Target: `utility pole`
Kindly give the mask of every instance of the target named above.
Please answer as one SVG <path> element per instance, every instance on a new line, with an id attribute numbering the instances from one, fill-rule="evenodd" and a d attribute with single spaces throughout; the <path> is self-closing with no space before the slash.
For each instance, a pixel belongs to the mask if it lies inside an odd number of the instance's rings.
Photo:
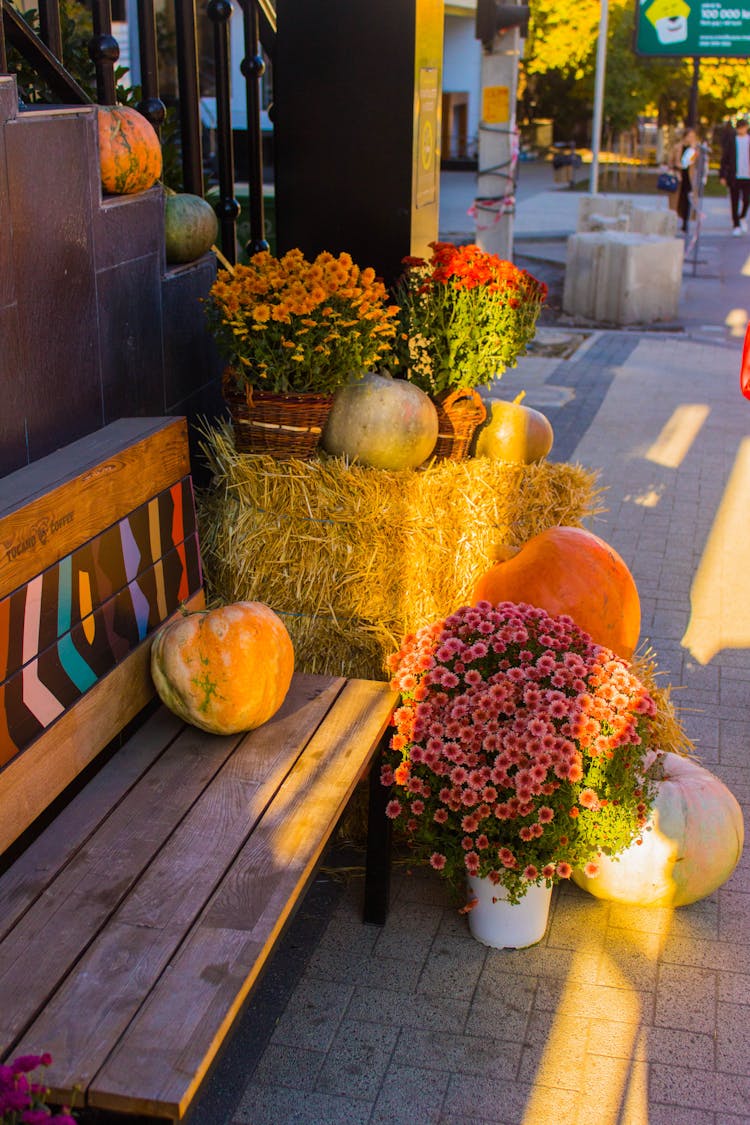
<path id="1" fill-rule="evenodd" d="M 518 141 L 516 123 L 516 108 L 518 77 L 518 64 L 521 52 L 521 29 L 528 21 L 529 7 L 512 0 L 477 0 L 476 35 L 483 45 L 480 82 L 481 90 L 477 190 L 474 206 L 476 242 L 481 248 L 508 260 L 513 258 L 513 223 L 518 155 Z"/>

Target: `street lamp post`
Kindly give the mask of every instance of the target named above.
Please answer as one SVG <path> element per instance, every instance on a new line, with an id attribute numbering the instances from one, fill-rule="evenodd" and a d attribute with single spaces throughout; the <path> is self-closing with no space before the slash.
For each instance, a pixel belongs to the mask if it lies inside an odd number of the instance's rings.
<path id="1" fill-rule="evenodd" d="M 598 179 L 602 126 L 608 27 L 608 0 L 600 0 L 600 19 L 597 46 L 594 101 L 592 131 L 592 155 L 589 191 L 593 194 L 598 194 Z"/>

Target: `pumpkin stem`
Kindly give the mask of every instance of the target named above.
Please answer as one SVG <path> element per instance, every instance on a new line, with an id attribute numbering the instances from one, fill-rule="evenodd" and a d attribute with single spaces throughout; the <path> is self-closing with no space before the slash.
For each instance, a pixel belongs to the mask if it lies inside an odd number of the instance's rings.
<path id="1" fill-rule="evenodd" d="M 526 395 L 526 390 L 521 390 L 515 397 L 513 400 L 513 404 L 520 404 Z"/>
<path id="2" fill-rule="evenodd" d="M 488 550 L 488 556 L 492 562 L 500 563 L 508 561 L 519 553 L 521 549 L 521 547 L 507 544 L 495 543 L 490 546 Z"/>

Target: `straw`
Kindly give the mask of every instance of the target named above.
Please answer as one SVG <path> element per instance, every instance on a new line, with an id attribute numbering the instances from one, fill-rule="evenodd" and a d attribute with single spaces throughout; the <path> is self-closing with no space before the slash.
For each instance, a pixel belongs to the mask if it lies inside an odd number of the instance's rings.
<path id="1" fill-rule="evenodd" d="M 652 724 L 651 742 L 654 748 L 675 753 L 681 756 L 690 756 L 696 754 L 696 747 L 685 731 L 672 699 L 672 684 L 659 684 L 659 678 L 665 675 L 658 667 L 658 660 L 654 649 L 649 646 L 635 653 L 633 660 L 633 670 L 652 696 L 656 704 L 657 712 Z"/>
<path id="2" fill-rule="evenodd" d="M 435 462 L 421 471 L 387 472 L 320 455 L 316 459 L 279 461 L 261 454 L 237 454 L 229 425 L 205 426 L 202 447 L 213 473 L 213 485 L 198 497 L 203 560 L 210 601 L 264 601 L 282 617 L 294 642 L 298 671 L 386 679 L 386 657 L 397 649 L 403 635 L 443 617 L 470 600 L 474 583 L 490 564 L 492 546 L 499 542 L 519 544 L 550 525 L 575 525 L 602 510 L 595 474 L 581 466 L 544 461 L 531 465 L 495 461 L 485 458 Z"/>

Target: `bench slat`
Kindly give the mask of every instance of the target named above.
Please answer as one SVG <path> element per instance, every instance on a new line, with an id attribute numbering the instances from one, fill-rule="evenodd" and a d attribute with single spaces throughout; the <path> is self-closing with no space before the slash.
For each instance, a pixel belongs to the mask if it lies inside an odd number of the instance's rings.
<path id="1" fill-rule="evenodd" d="M 102 1108 L 176 1118 L 182 1116 L 309 880 L 342 811 L 387 728 L 395 700 L 387 684 L 349 680 L 324 723 L 304 751 L 202 915 L 89 1088 L 88 1103 Z M 54 1071 L 48 1076 L 54 1085 Z"/>
<path id="2" fill-rule="evenodd" d="M 230 758 L 213 778 L 126 899 L 78 963 L 74 973 L 49 1000 L 43 1013 L 29 1030 L 18 1050 L 29 1054 L 29 1043 L 46 1043 L 55 1063 L 45 1074 L 45 1081 L 64 1099 L 76 1085 L 84 1088 L 112 1049 L 225 874 L 236 855 L 343 688 L 345 680 L 326 677 L 297 677 L 281 711 L 263 727 L 241 738 Z M 198 736 L 208 743 L 220 741 L 207 734 Z"/>
<path id="3" fill-rule="evenodd" d="M 165 708 L 160 708 L 139 730 L 138 735 L 115 758 L 110 760 L 56 817 L 54 823 L 31 843 L 0 879 L 0 942 L 5 937 L 32 903 L 40 896 L 76 852 L 185 725 Z"/>
<path id="4" fill-rule="evenodd" d="M 231 753 L 240 735 L 206 741 L 197 730 L 185 728 L 102 825 L 101 830 L 76 853 L 56 880 L 32 906 L 0 946 L 0 1044 L 14 1041 L 49 998 L 93 937 L 108 920 L 214 774 Z M 34 964 L 34 974 L 23 972 L 23 964 Z"/>
<path id="5" fill-rule="evenodd" d="M 0 771 L 0 855 L 22 833 L 96 756 L 153 698 L 154 688 L 150 673 L 150 642 L 144 642 L 92 688 L 31 745 Z M 206 602 L 202 590 L 186 601 L 188 611 L 201 609 Z"/>

